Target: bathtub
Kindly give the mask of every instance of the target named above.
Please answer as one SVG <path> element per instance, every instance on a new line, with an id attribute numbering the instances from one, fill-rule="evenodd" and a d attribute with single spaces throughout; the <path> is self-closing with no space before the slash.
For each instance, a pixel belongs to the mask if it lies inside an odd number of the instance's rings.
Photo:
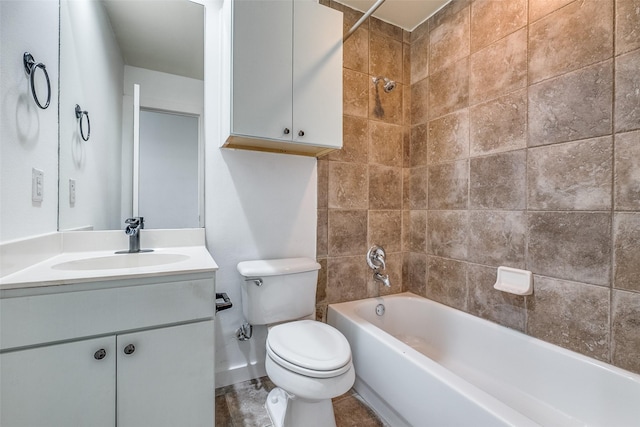
<path id="1" fill-rule="evenodd" d="M 408 426 L 602 426 L 611 427 L 640 426 L 640 376 L 531 337 L 410 293 L 329 305 L 327 322 L 340 330 L 350 342 L 356 374 L 355 390 L 393 427 Z M 384 304 L 385 313 L 377 316 L 375 307 Z"/>

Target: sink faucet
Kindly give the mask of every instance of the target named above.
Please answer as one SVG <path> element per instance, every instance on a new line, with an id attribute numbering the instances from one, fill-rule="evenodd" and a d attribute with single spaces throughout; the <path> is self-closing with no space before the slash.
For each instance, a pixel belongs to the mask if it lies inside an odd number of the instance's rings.
<path id="1" fill-rule="evenodd" d="M 140 252 L 140 230 L 144 228 L 144 217 L 132 217 L 125 220 L 126 225 L 125 229 L 125 233 L 129 238 L 129 253 L 135 253 Z"/>

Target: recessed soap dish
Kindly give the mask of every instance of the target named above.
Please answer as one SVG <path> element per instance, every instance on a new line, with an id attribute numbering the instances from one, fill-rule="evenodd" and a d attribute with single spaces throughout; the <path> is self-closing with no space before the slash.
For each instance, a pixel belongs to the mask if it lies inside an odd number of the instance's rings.
<path id="1" fill-rule="evenodd" d="M 501 266 L 499 266 L 497 274 L 497 280 L 494 286 L 495 289 L 517 295 L 531 295 L 533 292 L 533 279 L 532 272 L 530 271 Z"/>

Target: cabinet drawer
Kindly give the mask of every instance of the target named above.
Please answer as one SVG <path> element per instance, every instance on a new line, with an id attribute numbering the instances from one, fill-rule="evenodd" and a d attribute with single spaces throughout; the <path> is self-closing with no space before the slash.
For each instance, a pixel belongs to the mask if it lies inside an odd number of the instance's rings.
<path id="1" fill-rule="evenodd" d="M 185 281 L 53 294 L 0 299 L 0 350 L 85 337 L 190 321 L 190 320 L 213 318 L 215 311 L 215 299 L 214 278 Z"/>

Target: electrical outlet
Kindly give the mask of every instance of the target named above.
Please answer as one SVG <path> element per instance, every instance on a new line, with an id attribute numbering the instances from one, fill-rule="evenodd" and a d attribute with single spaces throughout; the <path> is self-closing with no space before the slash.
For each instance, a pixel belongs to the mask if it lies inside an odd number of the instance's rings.
<path id="1" fill-rule="evenodd" d="M 76 183 L 75 179 L 69 179 L 69 201 L 70 205 L 74 205 L 76 201 Z"/>
<path id="2" fill-rule="evenodd" d="M 43 171 L 32 167 L 32 202 L 42 202 L 43 200 L 44 175 Z"/>

